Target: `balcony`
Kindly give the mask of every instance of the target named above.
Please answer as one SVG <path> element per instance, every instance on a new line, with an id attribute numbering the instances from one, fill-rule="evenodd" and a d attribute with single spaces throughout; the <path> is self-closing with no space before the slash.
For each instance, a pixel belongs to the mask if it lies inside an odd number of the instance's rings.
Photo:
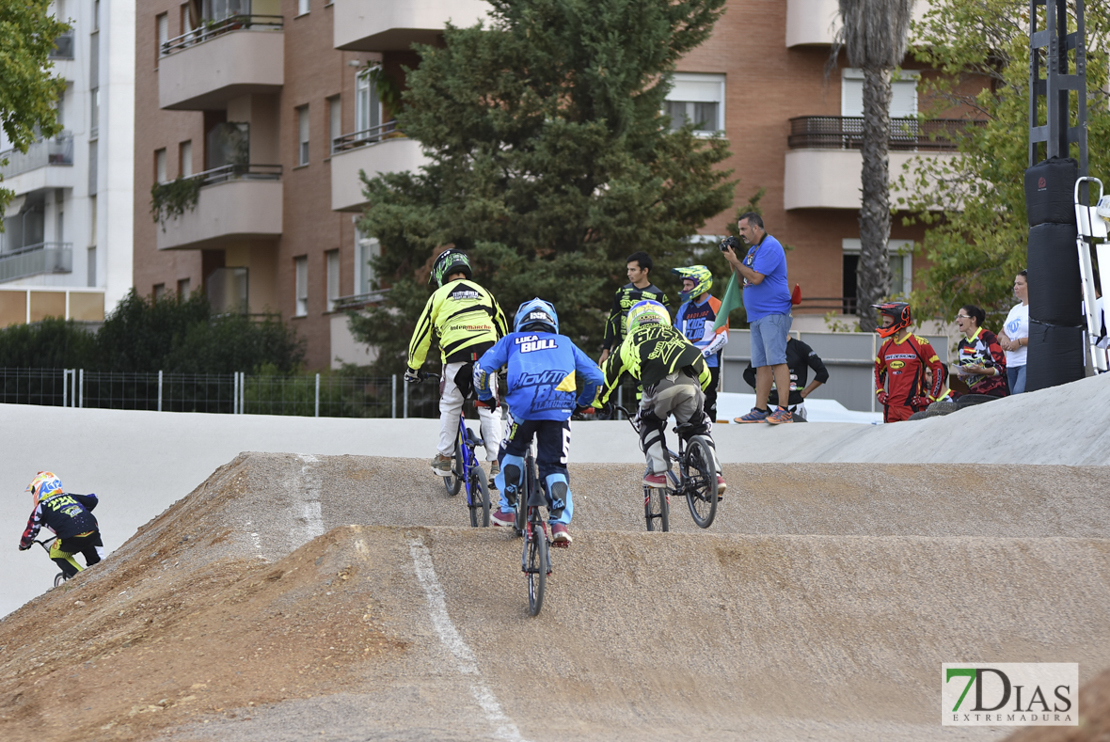
<path id="1" fill-rule="evenodd" d="M 864 117 L 827 116 L 808 116 L 790 119 L 791 129 L 787 145 L 792 149 L 860 149 L 862 144 Z M 956 151 L 959 136 L 970 126 L 982 126 L 985 122 L 945 119 L 922 121 L 915 118 L 893 118 L 891 122 L 891 132 L 888 143 L 890 151 L 912 150 L 917 151 Z"/>
<path id="2" fill-rule="evenodd" d="M 15 250 L 0 254 L 0 282 L 5 282 L 21 278 L 45 274 L 72 273 L 72 243 L 61 243 L 45 242 L 38 244 L 23 246 Z"/>
<path id="3" fill-rule="evenodd" d="M 835 36 L 841 26 L 838 5 L 838 0 L 787 0 L 786 16 L 786 44 L 787 48 L 799 46 L 829 46 L 834 42 Z M 929 6 L 929 2 L 915 2 L 912 20 L 921 21 Z"/>
<path id="4" fill-rule="evenodd" d="M 245 239 L 275 239 L 282 234 L 283 196 L 280 165 L 229 165 L 196 174 L 190 179 L 200 181 L 195 208 L 167 221 L 157 228 L 157 249 L 200 249 L 217 248 L 229 241 Z"/>
<path id="5" fill-rule="evenodd" d="M 73 164 L 74 158 L 74 141 L 72 136 L 64 132 L 61 136 L 32 143 L 25 154 L 15 149 L 0 153 L 0 160 L 8 160 L 0 169 L 4 187 L 12 190 L 16 196 L 24 195 L 35 191 L 58 188 L 74 188 Z"/>
<path id="6" fill-rule="evenodd" d="M 423 152 L 419 143 L 404 136 L 395 130 L 395 121 L 368 130 L 338 137 L 332 142 L 331 175 L 332 209 L 336 211 L 361 211 L 367 204 L 360 175 L 363 170 L 370 179 L 381 173 L 408 171 L 415 171 L 430 162 Z"/>
<path id="7" fill-rule="evenodd" d="M 413 43 L 435 44 L 449 20 L 457 27 L 467 27 L 487 18 L 490 6 L 481 0 L 335 0 L 333 11 L 333 46 L 338 49 L 353 51 L 400 51 L 410 49 Z"/>
<path id="8" fill-rule="evenodd" d="M 171 110 L 216 110 L 225 108 L 229 99 L 252 93 L 272 94 L 280 92 L 283 85 L 284 57 L 283 20 L 281 16 L 251 15 L 230 17 L 189 32 L 164 43 L 159 64 L 159 102 L 161 108 Z"/>

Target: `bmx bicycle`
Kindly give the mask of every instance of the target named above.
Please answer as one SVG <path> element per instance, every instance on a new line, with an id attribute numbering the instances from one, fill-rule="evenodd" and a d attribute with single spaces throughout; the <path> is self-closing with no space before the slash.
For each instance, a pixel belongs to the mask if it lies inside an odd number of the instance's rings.
<path id="1" fill-rule="evenodd" d="M 664 453 L 667 465 L 668 488 L 644 487 L 644 510 L 647 531 L 654 531 L 657 520 L 660 531 L 669 532 L 670 496 L 684 497 L 695 524 L 704 529 L 713 523 L 718 505 L 717 478 L 718 465 L 714 447 L 707 437 L 699 434 L 691 436 L 687 442 L 682 433 L 694 426 L 689 423 L 677 424 L 673 429 L 679 440 L 677 453 L 664 445 Z M 617 404 L 613 409 L 620 410 L 629 420 L 631 426 L 639 433 L 632 414 Z M 673 472 L 671 461 L 678 462 L 678 473 Z"/>
<path id="2" fill-rule="evenodd" d="M 566 543 L 552 544 L 547 522 L 543 515 L 543 509 L 548 507 L 547 499 L 539 483 L 533 450 L 530 446 L 525 458 L 523 490 L 515 496 L 515 532 L 524 537 L 521 559 L 521 568 L 526 577 L 530 613 L 533 617 L 540 612 L 543 603 L 547 578 L 552 572 L 550 547 L 566 548 Z"/>
<path id="3" fill-rule="evenodd" d="M 475 448 L 484 444 L 465 423 L 465 412 L 461 411 L 452 462 L 452 473 L 442 478 L 448 496 L 456 496 L 465 483 L 466 501 L 472 527 L 488 527 L 490 523 L 490 513 L 491 501 L 487 476 L 477 459 Z M 420 372 L 420 379 L 432 378 L 434 374 Z"/>
<path id="4" fill-rule="evenodd" d="M 57 538 L 49 538 L 51 539 L 40 540 L 36 539 L 33 543 L 40 544 L 49 556 L 51 545 Z M 60 570 L 54 578 L 54 587 L 57 587 L 61 585 L 69 579 L 65 573 Z"/>

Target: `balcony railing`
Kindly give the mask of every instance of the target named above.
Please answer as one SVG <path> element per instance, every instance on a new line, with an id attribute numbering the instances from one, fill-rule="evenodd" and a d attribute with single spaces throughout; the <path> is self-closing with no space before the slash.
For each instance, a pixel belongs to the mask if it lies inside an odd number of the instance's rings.
<path id="1" fill-rule="evenodd" d="M 334 311 L 341 311 L 356 310 L 365 306 L 383 301 L 390 291 L 389 287 L 360 294 L 335 298 L 334 304 Z"/>
<path id="2" fill-rule="evenodd" d="M 199 27 L 167 41 L 162 44 L 161 52 L 164 57 L 181 50 L 197 44 L 237 30 L 264 30 L 283 31 L 283 16 L 277 15 L 234 15 L 217 21 L 205 22 Z"/>
<path id="3" fill-rule="evenodd" d="M 72 243 L 63 243 L 45 242 L 39 244 L 24 246 L 12 251 L 0 254 L 0 282 L 31 276 L 52 273 L 70 273 L 72 269 Z"/>
<path id="4" fill-rule="evenodd" d="M 985 122 L 956 119 L 940 119 L 923 121 L 913 118 L 892 118 L 888 145 L 890 150 L 941 151 L 956 151 L 960 136 L 970 127 L 983 126 Z M 791 129 L 787 145 L 792 149 L 860 149 L 862 145 L 864 117 L 807 116 L 790 119 Z"/>
<path id="5" fill-rule="evenodd" d="M 55 39 L 55 45 L 48 55 L 49 59 L 63 59 L 70 60 L 74 59 L 74 32 L 71 30 L 64 33 Z"/>
<path id="6" fill-rule="evenodd" d="M 0 176 L 7 179 L 19 174 L 50 165 L 62 165 L 73 166 L 74 141 L 71 135 L 64 133 L 52 139 L 38 141 L 30 145 L 25 154 L 15 149 L 0 152 L 0 160 L 6 159 L 7 163 L 0 167 Z"/>
<path id="7" fill-rule="evenodd" d="M 332 154 L 358 148 L 379 142 L 394 135 L 399 135 L 395 119 L 383 124 L 361 131 L 343 135 L 333 139 L 331 150 Z"/>
<path id="8" fill-rule="evenodd" d="M 280 180 L 282 173 L 282 165 L 248 164 L 231 164 L 196 173 L 186 179 L 190 180 L 198 180 L 202 186 L 237 180 Z"/>

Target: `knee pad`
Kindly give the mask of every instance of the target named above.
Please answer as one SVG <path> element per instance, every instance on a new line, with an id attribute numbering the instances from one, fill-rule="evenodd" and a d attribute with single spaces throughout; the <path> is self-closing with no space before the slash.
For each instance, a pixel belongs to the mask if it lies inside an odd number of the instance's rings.
<path id="1" fill-rule="evenodd" d="M 503 493 L 510 504 L 515 506 L 517 501 L 517 495 L 523 485 L 522 480 L 524 465 L 523 457 L 505 454 L 502 460 L 502 468 L 501 475 L 504 479 L 504 486 Z"/>
<path id="2" fill-rule="evenodd" d="M 566 505 L 567 494 L 569 490 L 569 485 L 565 475 L 561 473 L 555 473 L 547 476 L 544 481 L 546 491 L 551 500 L 552 511 L 561 511 Z"/>
<path id="3" fill-rule="evenodd" d="M 662 443 L 664 437 L 665 421 L 654 414 L 654 412 L 647 412 L 641 415 L 640 440 L 641 450 L 646 451 L 651 446 L 657 443 Z"/>

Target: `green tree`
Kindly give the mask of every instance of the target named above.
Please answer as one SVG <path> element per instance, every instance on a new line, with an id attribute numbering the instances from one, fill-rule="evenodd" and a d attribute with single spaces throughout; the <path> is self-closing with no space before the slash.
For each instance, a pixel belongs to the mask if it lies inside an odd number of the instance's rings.
<path id="1" fill-rule="evenodd" d="M 886 297 L 890 290 L 891 276 L 887 252 L 891 223 L 888 150 L 890 129 L 891 77 L 904 60 L 914 0 L 839 0 L 839 12 L 843 23 L 836 46 L 845 49 L 850 66 L 862 69 L 864 77 L 863 98 L 862 165 L 861 176 L 862 194 L 859 218 L 861 247 L 857 270 L 857 303 L 860 329 L 866 332 L 874 331 L 878 318 L 871 306 Z"/>
<path id="2" fill-rule="evenodd" d="M 304 347 L 294 330 L 277 320 L 256 321 L 239 314 L 214 315 L 206 297 L 197 291 L 185 302 L 175 297 L 149 299 L 139 296 L 132 290 L 106 320 L 97 337 L 98 370 L 128 372 L 227 373 L 238 371 L 253 372 L 266 363 L 284 373 L 293 373 L 304 361 Z"/>
<path id="3" fill-rule="evenodd" d="M 59 318 L 48 318 L 38 323 L 29 325 L 15 325 L 0 329 L 0 368 L 38 368 L 57 369 L 90 368 L 95 361 L 96 342 L 95 337 L 87 328 L 71 320 L 67 321 Z"/>
<path id="4" fill-rule="evenodd" d="M 409 71 L 398 124 L 407 135 L 420 141 L 432 162 L 420 171 L 385 174 L 365 182 L 370 205 L 360 227 L 381 242 L 382 256 L 374 262 L 377 275 L 392 288 L 384 305 L 350 321 L 353 334 L 379 349 L 379 372 L 400 370 L 412 327 L 429 294 L 427 282 L 432 259 L 447 244 L 468 250 L 479 282 L 491 289 L 508 314 L 522 301 L 537 295 L 556 302 L 563 331 L 586 348 L 599 347 L 611 294 L 624 281 L 625 256 L 641 248 L 652 252 L 657 279 L 667 281 L 670 267 L 689 263 L 698 246 L 688 239 L 709 218 L 731 205 L 734 185 L 719 165 L 729 154 L 725 139 L 695 137 L 692 123 L 674 132 L 662 111 L 676 60 L 708 38 L 725 0 L 493 0 L 489 27 L 447 28 L 442 48 L 419 47 L 420 67 Z"/>
<path id="5" fill-rule="evenodd" d="M 15 149 L 24 152 L 39 136 L 52 136 L 60 130 L 55 105 L 64 89 L 65 81 L 51 74 L 53 64 L 48 60 L 56 39 L 70 27 L 49 14 L 50 0 L 0 0 L 0 117 L 5 135 Z M 14 196 L 11 190 L 0 187 L 0 212 Z"/>
<path id="6" fill-rule="evenodd" d="M 957 135 L 958 153 L 953 157 L 923 158 L 901 176 L 900 189 L 914 195 L 898 203 L 914 213 L 907 221 L 927 224 L 923 247 L 931 265 L 923 274 L 924 289 L 913 293 L 914 308 L 924 315 L 951 319 L 959 306 L 971 303 L 988 310 L 988 324 L 996 327 L 1014 301 L 1011 291 L 1014 274 L 1026 267 L 1028 229 L 1022 177 L 1028 164 L 1029 57 L 1028 4 L 1017 0 L 934 0 L 921 22 L 914 24 L 915 58 L 942 72 L 939 78 L 922 81 L 921 98 L 934 100 L 925 116 L 962 110 L 964 117 L 982 122 Z M 1110 46 L 1110 4 L 1086 3 L 1086 16 L 1089 173 L 1110 183 L 1110 112 L 1107 105 L 1107 50 Z M 1068 21 L 1074 30 L 1074 14 Z"/>

